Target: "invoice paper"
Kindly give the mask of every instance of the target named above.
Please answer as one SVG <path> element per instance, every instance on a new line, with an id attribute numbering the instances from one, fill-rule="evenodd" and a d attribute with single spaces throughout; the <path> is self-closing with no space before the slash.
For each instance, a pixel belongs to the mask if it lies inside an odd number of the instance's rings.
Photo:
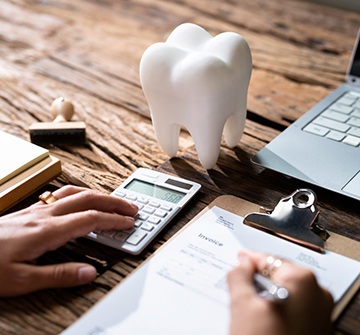
<path id="1" fill-rule="evenodd" d="M 173 238 L 142 266 L 116 287 L 73 325 L 63 332 L 63 335 L 146 335 L 197 335 L 201 334 L 214 335 L 228 335 L 229 325 L 229 297 L 226 278 L 228 271 L 236 265 L 238 252 L 245 248 L 273 254 L 309 268 L 314 272 L 319 282 L 331 292 L 335 301 L 339 301 L 359 276 L 360 262 L 329 251 L 321 254 L 243 224 L 243 218 L 218 207 L 213 207 Z"/>

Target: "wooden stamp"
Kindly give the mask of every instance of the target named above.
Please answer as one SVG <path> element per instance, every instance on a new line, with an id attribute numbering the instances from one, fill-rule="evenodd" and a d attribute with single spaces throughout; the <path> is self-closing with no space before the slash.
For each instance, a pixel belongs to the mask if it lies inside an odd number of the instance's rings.
<path id="1" fill-rule="evenodd" d="M 32 143 L 43 144 L 73 144 L 75 145 L 84 143 L 86 139 L 86 126 L 84 122 L 80 121 L 70 121 L 74 114 L 74 107 L 72 103 L 62 97 L 55 99 L 51 106 L 51 112 L 54 118 L 53 122 L 39 122 L 31 124 L 29 128 L 30 139 Z"/>

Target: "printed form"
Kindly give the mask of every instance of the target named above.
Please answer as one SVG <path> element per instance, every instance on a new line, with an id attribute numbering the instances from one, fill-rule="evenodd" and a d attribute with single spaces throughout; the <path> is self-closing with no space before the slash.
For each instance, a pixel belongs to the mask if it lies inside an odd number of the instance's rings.
<path id="1" fill-rule="evenodd" d="M 357 279 L 360 271 L 360 262 L 329 251 L 321 254 L 297 245 L 243 224 L 243 218 L 218 207 L 213 207 L 176 236 L 163 247 L 148 261 L 114 289 L 73 325 L 61 334 L 66 335 L 131 335 L 161 335 L 170 334 L 174 335 L 193 334 L 224 335 L 229 333 L 229 297 L 226 279 L 227 272 L 236 265 L 238 252 L 242 249 L 251 249 L 273 254 L 309 268 L 314 272 L 320 284 L 331 292 L 335 301 L 339 301 L 346 292 Z"/>

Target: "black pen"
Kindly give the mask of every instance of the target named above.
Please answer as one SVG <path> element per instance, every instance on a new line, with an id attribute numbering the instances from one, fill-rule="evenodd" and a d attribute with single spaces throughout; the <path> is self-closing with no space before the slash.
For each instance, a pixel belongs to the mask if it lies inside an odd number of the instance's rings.
<path id="1" fill-rule="evenodd" d="M 254 278 L 255 286 L 260 296 L 270 301 L 275 302 L 282 302 L 286 300 L 289 296 L 288 290 L 285 288 L 276 284 L 267 277 L 259 273 L 255 273 Z"/>

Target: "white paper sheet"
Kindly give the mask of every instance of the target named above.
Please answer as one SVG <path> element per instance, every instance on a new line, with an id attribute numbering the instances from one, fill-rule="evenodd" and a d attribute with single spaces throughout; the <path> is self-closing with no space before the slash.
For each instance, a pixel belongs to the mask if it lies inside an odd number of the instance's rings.
<path id="1" fill-rule="evenodd" d="M 243 248 L 261 251 L 277 255 L 313 270 L 320 284 L 326 287 L 338 302 L 359 275 L 360 263 L 335 253 L 328 251 L 324 254 L 318 253 L 273 236 L 243 224 L 243 218 L 215 206 L 168 243 L 143 266 L 113 290 L 62 335 L 128 335 L 169 335 L 197 335 L 201 334 L 218 335 L 228 334 L 229 320 L 229 298 L 225 274 L 237 263 L 237 253 Z"/>

